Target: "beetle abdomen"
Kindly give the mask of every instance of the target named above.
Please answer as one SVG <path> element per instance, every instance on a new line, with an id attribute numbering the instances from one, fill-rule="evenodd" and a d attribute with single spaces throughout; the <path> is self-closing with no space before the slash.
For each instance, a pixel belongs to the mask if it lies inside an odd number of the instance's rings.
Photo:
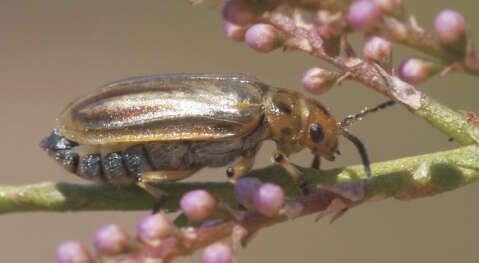
<path id="1" fill-rule="evenodd" d="M 123 152 L 112 151 L 103 156 L 97 151 L 110 151 L 106 147 L 103 149 L 86 145 L 80 145 L 65 138 L 55 128 L 50 135 L 41 142 L 40 146 L 44 149 L 63 167 L 68 171 L 76 174 L 81 177 L 92 181 L 101 182 L 110 182 L 116 184 L 131 184 L 136 182 L 136 177 L 140 172 L 153 170 L 150 165 L 143 145 L 137 145 L 129 147 Z"/>

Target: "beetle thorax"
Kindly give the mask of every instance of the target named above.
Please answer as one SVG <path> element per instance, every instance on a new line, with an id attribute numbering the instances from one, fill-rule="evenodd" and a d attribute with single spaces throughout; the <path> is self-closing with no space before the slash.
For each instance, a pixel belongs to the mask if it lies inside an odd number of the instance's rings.
<path id="1" fill-rule="evenodd" d="M 276 88 L 271 90 L 265 97 L 265 116 L 269 126 L 271 137 L 277 144 L 278 149 L 287 155 L 300 151 L 306 147 L 300 143 L 303 136 L 305 123 L 309 115 L 309 112 L 305 104 L 301 94 L 290 90 Z"/>

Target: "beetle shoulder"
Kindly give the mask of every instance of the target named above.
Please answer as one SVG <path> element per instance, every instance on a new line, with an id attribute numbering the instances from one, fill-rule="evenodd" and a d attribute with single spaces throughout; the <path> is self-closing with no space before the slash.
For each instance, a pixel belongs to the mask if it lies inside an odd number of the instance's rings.
<path id="1" fill-rule="evenodd" d="M 58 119 L 58 126 L 61 134 L 70 140 L 84 144 L 108 144 L 122 142 L 196 140 L 221 140 L 241 136 L 253 130 L 258 125 L 263 113 L 262 105 L 263 101 L 263 96 L 269 86 L 252 77 L 244 75 L 192 74 L 173 74 L 132 78 L 111 83 L 91 94 L 74 101 L 62 112 Z"/>

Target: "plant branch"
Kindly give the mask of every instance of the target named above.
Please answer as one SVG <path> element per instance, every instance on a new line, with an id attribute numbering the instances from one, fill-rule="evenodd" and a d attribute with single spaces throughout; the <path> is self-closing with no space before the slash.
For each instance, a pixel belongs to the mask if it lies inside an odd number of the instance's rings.
<path id="1" fill-rule="evenodd" d="M 63 183 L 48 183 L 44 183 L 22 186 L 0 186 L 0 213 L 35 211 L 54 211 L 58 212 L 71 211 L 118 210 L 140 210 L 151 209 L 154 203 L 154 199 L 138 187 L 119 187 L 108 184 L 96 184 L 82 185 Z M 469 146 L 461 148 L 444 152 L 435 153 L 372 164 L 371 166 L 373 176 L 384 176 L 382 186 L 378 186 L 378 191 L 387 184 L 389 189 L 393 187 L 393 183 L 402 178 L 406 181 L 410 180 L 411 172 L 424 163 L 443 163 L 451 167 L 444 171 L 458 170 L 462 175 L 442 187 L 453 189 L 476 180 L 479 175 L 479 146 Z M 177 210 L 179 201 L 183 194 L 193 189 L 206 189 L 218 199 L 222 200 L 232 206 L 237 206 L 234 198 L 232 184 L 225 182 L 211 182 L 203 183 L 181 182 L 156 184 L 155 186 L 169 193 L 169 200 L 163 204 L 163 209 L 172 210 Z M 305 175 L 309 190 L 313 192 L 317 191 L 316 186 L 320 184 L 332 184 L 344 182 L 350 182 L 365 178 L 362 165 L 348 167 L 322 171 L 305 168 L 301 168 Z M 300 192 L 295 186 L 287 172 L 277 165 L 251 171 L 249 176 L 257 177 L 262 180 L 276 183 L 282 186 L 288 196 L 293 197 L 299 196 Z M 401 173 L 402 177 L 390 177 L 386 175 Z M 401 183 L 395 191 L 400 191 Z"/>

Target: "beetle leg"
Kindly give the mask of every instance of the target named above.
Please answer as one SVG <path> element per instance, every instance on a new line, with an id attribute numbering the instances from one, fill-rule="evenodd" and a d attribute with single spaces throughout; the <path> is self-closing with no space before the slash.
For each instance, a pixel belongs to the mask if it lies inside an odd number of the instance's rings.
<path id="1" fill-rule="evenodd" d="M 162 202 L 166 201 L 167 197 L 168 196 L 166 192 L 149 184 L 150 183 L 159 183 L 169 181 L 174 181 L 182 179 L 187 177 L 199 170 L 197 169 L 190 170 L 172 170 L 152 171 L 148 171 L 138 174 L 136 184 L 154 197 L 157 201 L 152 212 L 156 213 L 159 209 Z"/>
<path id="2" fill-rule="evenodd" d="M 303 194 L 308 194 L 309 192 L 306 186 L 307 186 L 305 181 L 304 180 L 304 176 L 302 172 L 289 162 L 285 154 L 279 151 L 274 151 L 272 157 L 272 161 L 277 164 L 283 167 L 289 174 L 292 178 L 295 183 L 301 190 Z"/>
<path id="3" fill-rule="evenodd" d="M 237 179 L 238 179 L 246 174 L 251 169 L 253 165 L 255 160 L 255 156 L 251 156 L 253 157 L 244 157 L 239 161 L 231 166 L 227 168 L 226 173 L 231 183 L 236 183 Z"/>

